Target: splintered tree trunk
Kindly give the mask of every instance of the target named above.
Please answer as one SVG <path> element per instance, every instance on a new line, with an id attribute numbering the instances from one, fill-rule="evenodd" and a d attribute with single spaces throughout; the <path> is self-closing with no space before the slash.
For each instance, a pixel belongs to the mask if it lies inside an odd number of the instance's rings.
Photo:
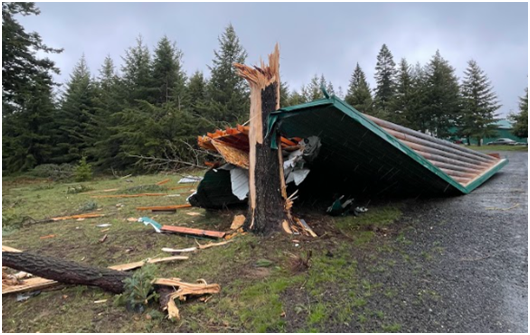
<path id="1" fill-rule="evenodd" d="M 285 221 L 290 222 L 290 214 L 286 203 L 287 199 L 283 171 L 283 164 L 279 137 L 277 140 L 279 150 L 271 149 L 272 135 L 266 136 L 269 114 L 280 107 L 279 49 L 277 44 L 274 51 L 269 57 L 269 64 L 267 65 L 261 62 L 261 66 L 252 68 L 242 64 L 234 64 L 238 71 L 238 75 L 246 79 L 250 85 L 251 97 L 249 140 L 250 147 L 249 154 L 249 213 L 244 227 L 253 232 L 263 234 L 279 229 Z"/>
<path id="2" fill-rule="evenodd" d="M 51 279 L 61 283 L 83 285 L 96 286 L 113 293 L 122 293 L 124 289 L 123 279 L 129 278 L 130 274 L 106 268 L 99 268 L 88 266 L 73 262 L 55 258 L 23 252 L 8 252 L 2 251 L 2 265 L 48 279 Z"/>

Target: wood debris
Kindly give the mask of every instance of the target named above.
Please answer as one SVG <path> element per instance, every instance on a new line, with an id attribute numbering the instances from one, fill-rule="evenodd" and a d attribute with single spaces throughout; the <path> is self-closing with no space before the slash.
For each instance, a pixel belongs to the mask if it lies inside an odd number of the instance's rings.
<path id="1" fill-rule="evenodd" d="M 176 291 L 168 295 L 169 300 L 163 310 L 168 310 L 168 318 L 180 320 L 180 313 L 175 302 L 175 298 L 185 302 L 188 296 L 201 296 L 207 294 L 216 294 L 220 292 L 221 288 L 219 284 L 209 284 L 203 279 L 198 280 L 196 284 L 183 282 L 178 278 L 172 278 L 168 279 L 162 278 L 158 278 L 153 281 L 153 285 L 168 286 L 172 287 Z"/>
<path id="2" fill-rule="evenodd" d="M 48 235 L 39 237 L 41 239 L 46 239 L 53 238 L 57 235 L 52 234 Z"/>
<path id="3" fill-rule="evenodd" d="M 187 215 L 194 216 L 204 216 L 204 214 L 196 212 L 186 212 Z"/>
<path id="4" fill-rule="evenodd" d="M 163 180 L 156 183 L 156 185 L 160 185 L 159 186 L 167 183 L 172 179 L 167 178 L 169 179 L 167 179 Z"/>
<path id="5" fill-rule="evenodd" d="M 243 226 L 244 223 L 246 218 L 245 217 L 244 215 L 235 215 L 233 221 L 230 227 L 231 230 L 236 230 Z"/>
<path id="6" fill-rule="evenodd" d="M 29 291 L 39 289 L 43 289 L 53 287 L 61 284 L 53 280 L 37 277 L 20 280 L 16 285 L 11 285 L 3 280 L 2 285 L 2 295 L 12 293 L 16 293 Z M 142 261 L 111 266 L 108 268 L 119 271 L 129 271 L 141 267 L 147 263 L 156 263 L 167 262 L 177 260 L 187 260 L 188 256 L 170 256 L 172 257 L 157 258 L 149 259 Z M 2 251 L 17 252 L 23 252 L 20 250 L 6 246 L 2 246 Z"/>
<path id="7" fill-rule="evenodd" d="M 129 194 L 109 195 L 103 195 L 91 196 L 91 198 L 132 198 L 136 197 L 155 196 L 164 196 L 167 194 L 163 193 L 142 193 L 138 194 Z"/>
<path id="8" fill-rule="evenodd" d="M 301 226 L 304 231 L 308 233 L 313 237 L 318 237 L 318 236 L 309 226 L 305 221 L 306 220 L 295 218 L 295 221 Z"/>
<path id="9" fill-rule="evenodd" d="M 197 250 L 197 248 L 195 247 L 189 247 L 191 248 L 179 249 L 168 248 L 164 248 L 160 249 L 164 252 L 175 253 L 180 253 L 193 252 Z"/>
<path id="10" fill-rule="evenodd" d="M 189 208 L 193 206 L 190 204 L 184 204 L 182 205 L 178 205 L 158 206 L 151 206 L 137 207 L 136 209 L 141 211 L 145 210 L 158 211 L 164 211 L 175 210 L 185 208 Z"/>
<path id="11" fill-rule="evenodd" d="M 164 225 L 161 227 L 161 231 L 168 232 L 178 233 L 190 235 L 202 236 L 216 238 L 223 238 L 226 234 L 225 232 L 205 230 L 192 228 L 175 226 Z"/>
<path id="12" fill-rule="evenodd" d="M 82 219 L 91 218 L 96 218 L 105 216 L 105 214 L 93 213 L 87 213 L 85 214 L 73 215 L 69 216 L 57 217 L 52 218 L 49 220 L 55 221 L 59 221 L 73 219 L 77 219 L 84 218 Z"/>
<path id="13" fill-rule="evenodd" d="M 197 244 L 199 249 L 207 249 L 213 247 L 225 245 L 231 242 L 232 242 L 232 240 L 229 240 L 225 241 L 216 243 L 212 242 L 208 243 L 209 244 L 202 245 L 198 242 L 196 241 Z"/>
<path id="14" fill-rule="evenodd" d="M 98 300 L 94 301 L 94 304 L 98 304 L 107 302 L 107 299 L 100 299 L 102 300 Z"/>
<path id="15" fill-rule="evenodd" d="M 101 243 L 105 242 L 106 238 L 107 240 L 108 234 L 106 234 L 100 239 L 99 240 L 100 244 Z"/>
<path id="16" fill-rule="evenodd" d="M 108 192 L 114 192 L 119 190 L 118 188 L 114 188 L 114 189 L 96 190 L 87 192 L 82 192 L 82 194 L 89 194 L 103 192 L 107 193 Z"/>

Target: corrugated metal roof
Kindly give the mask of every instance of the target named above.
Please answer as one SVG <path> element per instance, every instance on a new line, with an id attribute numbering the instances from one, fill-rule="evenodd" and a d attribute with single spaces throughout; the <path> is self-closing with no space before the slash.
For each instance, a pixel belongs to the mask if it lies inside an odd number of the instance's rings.
<path id="1" fill-rule="evenodd" d="M 331 97 L 295 106 L 287 107 L 273 113 L 269 119 L 269 131 L 279 131 L 284 137 L 301 137 L 318 136 L 322 143 L 322 149 L 305 184 L 313 182 L 312 187 L 318 184 L 315 178 L 326 176 L 326 181 L 319 186 L 332 184 L 348 187 L 368 187 L 384 191 L 444 194 L 456 193 L 467 194 L 484 182 L 506 164 L 508 160 L 491 157 L 438 139 L 421 138 L 426 135 L 405 128 L 406 134 L 398 130 L 389 123 L 363 114 L 336 97 Z"/>

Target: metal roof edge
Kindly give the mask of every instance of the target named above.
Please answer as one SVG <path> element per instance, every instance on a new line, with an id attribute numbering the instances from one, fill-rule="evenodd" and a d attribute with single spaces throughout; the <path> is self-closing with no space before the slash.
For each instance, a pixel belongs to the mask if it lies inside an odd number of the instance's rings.
<path id="1" fill-rule="evenodd" d="M 462 193 L 466 194 L 466 188 L 431 163 L 426 159 L 407 146 L 390 134 L 383 130 L 383 129 L 354 108 L 336 96 L 332 96 L 331 100 L 334 100 L 334 106 L 349 116 L 386 141 L 390 144 L 404 153 L 426 168 Z"/>
<path id="2" fill-rule="evenodd" d="M 469 193 L 482 184 L 496 173 L 503 167 L 508 164 L 509 160 L 506 158 L 500 161 L 495 165 L 476 178 L 467 185 L 465 187 L 465 194 Z"/>

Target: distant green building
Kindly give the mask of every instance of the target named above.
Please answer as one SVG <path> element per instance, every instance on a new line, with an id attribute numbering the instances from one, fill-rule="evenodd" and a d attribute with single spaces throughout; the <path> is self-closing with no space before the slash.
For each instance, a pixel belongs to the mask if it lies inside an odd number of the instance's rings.
<path id="1" fill-rule="evenodd" d="M 498 139 L 501 138 L 506 138 L 514 140 L 514 141 L 527 143 L 527 138 L 522 138 L 515 136 L 512 132 L 513 127 L 513 123 L 506 119 L 502 119 L 494 123 L 496 127 L 496 131 L 497 133 L 495 137 L 489 137 L 483 139 L 483 145 Z M 471 138 L 470 141 L 472 145 L 477 145 L 477 138 Z M 451 133 L 456 134 L 458 128 L 453 126 L 450 130 Z M 456 135 L 451 137 L 451 140 L 457 140 L 459 139 Z M 467 143 L 465 139 L 461 139 L 463 142 Z"/>

